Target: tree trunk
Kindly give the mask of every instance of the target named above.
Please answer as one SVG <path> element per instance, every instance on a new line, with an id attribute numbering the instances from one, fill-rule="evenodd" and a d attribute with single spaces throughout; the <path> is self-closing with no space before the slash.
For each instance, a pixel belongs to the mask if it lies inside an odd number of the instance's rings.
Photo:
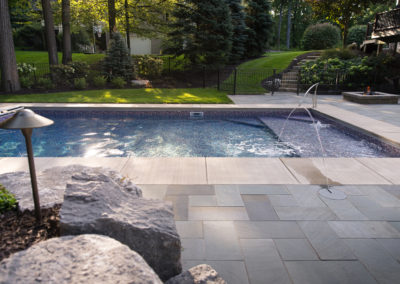
<path id="1" fill-rule="evenodd" d="M 292 35 L 293 40 L 292 41 L 293 45 L 291 46 L 295 47 L 297 46 L 296 31 L 297 22 L 298 14 L 298 8 L 299 0 L 295 0 L 295 7 L 293 13 L 292 29 L 291 33 L 293 36 Z"/>
<path id="2" fill-rule="evenodd" d="M 278 50 L 280 50 L 280 46 L 281 30 L 282 21 L 283 9 L 283 2 L 280 6 L 279 21 L 278 27 L 277 44 Z"/>
<path id="3" fill-rule="evenodd" d="M 62 62 L 63 64 L 67 64 L 72 61 L 71 39 L 70 24 L 70 0 L 62 0 L 62 15 L 63 37 L 63 51 Z"/>
<path id="4" fill-rule="evenodd" d="M 112 35 L 114 31 L 116 24 L 116 15 L 115 4 L 115 0 L 108 0 L 108 8 L 109 24 L 109 28 L 110 38 L 112 38 Z"/>
<path id="5" fill-rule="evenodd" d="M 130 37 L 129 22 L 128 5 L 128 0 L 125 0 L 125 14 L 126 26 L 126 30 L 127 46 L 129 51 L 129 55 L 131 53 L 130 46 Z"/>
<path id="6" fill-rule="evenodd" d="M 347 40 L 348 32 L 348 23 L 344 23 L 343 38 L 343 48 L 345 48 Z"/>
<path id="7" fill-rule="evenodd" d="M 287 23 L 287 28 L 286 41 L 286 45 L 287 49 L 290 49 L 290 40 L 291 24 L 291 6 L 292 2 L 293 1 L 289 0 L 288 5 Z"/>
<path id="8" fill-rule="evenodd" d="M 45 25 L 46 43 L 48 52 L 49 62 L 50 65 L 57 65 L 58 63 L 58 59 L 56 41 L 54 28 L 54 24 L 51 6 L 50 4 L 50 0 L 41 0 L 42 4 L 43 14 Z"/>
<path id="9" fill-rule="evenodd" d="M 17 68 L 11 25 L 8 4 L 8 0 L 0 0 L 0 59 L 1 81 L 1 88 L 7 92 L 12 92 L 20 90 L 20 85 Z"/>

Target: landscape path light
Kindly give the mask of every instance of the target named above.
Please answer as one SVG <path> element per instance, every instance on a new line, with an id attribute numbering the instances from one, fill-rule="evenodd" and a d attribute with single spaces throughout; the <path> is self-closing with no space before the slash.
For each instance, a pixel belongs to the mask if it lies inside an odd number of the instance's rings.
<path id="1" fill-rule="evenodd" d="M 33 155 L 31 136 L 34 128 L 39 128 L 43 127 L 48 126 L 54 123 L 52 120 L 46 118 L 35 113 L 29 109 L 22 109 L 16 113 L 10 118 L 4 121 L 0 122 L 0 128 L 7 129 L 20 129 L 25 137 L 26 146 L 28 158 L 31 181 L 36 221 L 41 224 L 41 218 L 40 203 L 37 184 L 34 161 L 34 153 Z"/>

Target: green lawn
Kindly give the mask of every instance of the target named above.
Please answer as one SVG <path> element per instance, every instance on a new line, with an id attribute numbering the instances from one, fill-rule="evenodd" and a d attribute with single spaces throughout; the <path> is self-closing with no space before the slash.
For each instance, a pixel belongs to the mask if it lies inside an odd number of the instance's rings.
<path id="1" fill-rule="evenodd" d="M 145 103 L 163 104 L 167 103 L 192 104 L 228 104 L 232 103 L 225 92 L 218 91 L 212 88 L 174 89 L 153 89 L 148 88 L 144 89 L 112 89 L 100 90 L 76 91 L 53 93 L 10 95 L 0 95 L 0 103 L 25 103 L 29 102 L 44 103 Z"/>
<path id="2" fill-rule="evenodd" d="M 48 64 L 48 53 L 45 51 L 16 51 L 16 58 L 18 63 L 23 63 L 21 62 L 39 64 L 43 63 Z M 94 63 L 100 60 L 104 57 L 104 54 L 89 54 L 77 53 L 73 53 L 72 56 L 73 61 L 84 61 L 90 64 Z M 59 62 L 61 63 L 62 58 L 62 54 L 60 51 L 58 54 Z"/>
<path id="3" fill-rule="evenodd" d="M 245 62 L 237 67 L 236 81 L 237 83 L 236 92 L 237 94 L 258 93 L 265 93 L 266 91 L 261 85 L 261 81 L 273 75 L 273 68 L 278 73 L 287 68 L 294 58 L 302 54 L 310 52 L 311 51 L 288 51 L 286 52 L 274 52 L 266 53 L 263 57 Z M 222 89 L 227 90 L 231 93 L 233 92 L 234 72 L 222 84 Z"/>

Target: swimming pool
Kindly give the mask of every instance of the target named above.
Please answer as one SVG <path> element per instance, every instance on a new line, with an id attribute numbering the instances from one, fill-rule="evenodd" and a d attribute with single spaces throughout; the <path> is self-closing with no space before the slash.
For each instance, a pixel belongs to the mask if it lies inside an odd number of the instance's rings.
<path id="1" fill-rule="evenodd" d="M 296 111 L 288 123 L 279 142 L 278 135 L 281 131 L 289 111 L 226 111 L 222 112 L 214 111 L 204 112 L 204 117 L 191 118 L 189 111 L 46 111 L 37 112 L 55 121 L 52 126 L 34 130 L 33 143 L 35 155 L 39 157 L 121 157 L 125 156 L 142 157 L 320 157 L 324 155 L 320 147 L 315 129 L 305 111 Z M 400 157 L 400 150 L 384 143 L 332 121 L 314 114 L 318 123 L 317 125 L 327 157 Z M 26 152 L 23 137 L 18 131 L 0 130 L 0 156 L 5 157 L 24 156 Z"/>

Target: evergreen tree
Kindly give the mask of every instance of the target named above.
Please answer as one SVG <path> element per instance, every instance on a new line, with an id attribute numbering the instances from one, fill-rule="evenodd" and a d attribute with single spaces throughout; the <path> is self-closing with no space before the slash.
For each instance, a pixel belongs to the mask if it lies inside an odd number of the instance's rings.
<path id="1" fill-rule="evenodd" d="M 248 35 L 246 47 L 247 51 L 247 56 L 252 57 L 259 56 L 263 54 L 269 43 L 272 39 L 273 25 L 270 13 L 270 3 L 266 0 L 248 0 L 247 5 L 245 9 L 246 15 L 247 35 Z"/>
<path id="2" fill-rule="evenodd" d="M 230 60 L 236 62 L 241 59 L 245 57 L 246 47 L 247 34 L 246 33 L 245 14 L 243 10 L 243 6 L 241 4 L 241 0 L 226 0 L 231 12 L 231 19 L 233 28 L 232 45 Z"/>
<path id="3" fill-rule="evenodd" d="M 173 17 L 176 19 L 171 26 L 172 30 L 169 34 L 169 51 L 177 55 L 183 54 L 193 64 L 214 64 L 216 65 L 225 63 L 229 58 L 232 45 L 232 26 L 229 8 L 224 0 L 189 0 L 187 1 L 179 1 L 176 8 L 173 13 Z"/>
<path id="4" fill-rule="evenodd" d="M 134 72 L 134 68 L 131 57 L 128 50 L 124 40 L 120 33 L 114 33 L 112 39 L 110 48 L 107 52 L 103 65 L 106 73 L 108 74 L 110 78 L 117 77 L 123 77 L 128 80 L 135 76 Z"/>

